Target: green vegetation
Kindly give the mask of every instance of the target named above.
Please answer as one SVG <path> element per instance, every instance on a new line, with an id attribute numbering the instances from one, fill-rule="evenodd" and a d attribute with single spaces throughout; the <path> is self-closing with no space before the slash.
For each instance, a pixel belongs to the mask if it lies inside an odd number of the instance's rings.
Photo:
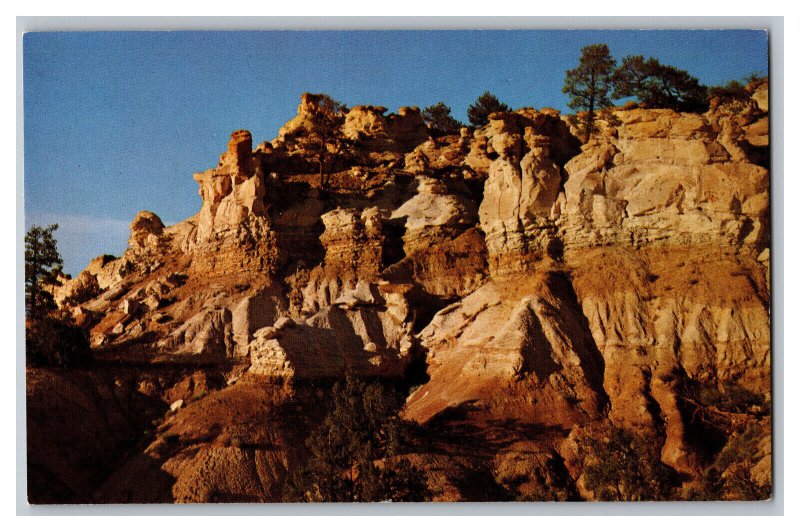
<path id="1" fill-rule="evenodd" d="M 736 80 L 731 80 L 726 85 L 708 88 L 708 93 L 709 99 L 716 98 L 719 103 L 733 103 L 739 101 L 745 101 L 750 98 L 750 94 L 748 93 L 744 84 Z"/>
<path id="2" fill-rule="evenodd" d="M 57 308 L 50 290 L 61 282 L 57 279 L 62 270 L 63 264 L 53 233 L 59 226 L 55 224 L 44 228 L 34 225 L 25 235 L 25 285 L 26 321 L 26 364 L 34 366 L 48 365 L 69 367 L 87 364 L 91 360 L 88 334 L 82 329 L 72 324 L 68 317 L 57 316 Z"/>
<path id="3" fill-rule="evenodd" d="M 423 501 L 429 497 L 423 472 L 404 459 L 397 457 L 400 447 L 409 435 L 409 426 L 397 415 L 403 403 L 403 395 L 379 382 L 367 383 L 348 375 L 344 380 L 334 385 L 332 392 L 332 407 L 322 422 L 306 440 L 307 462 L 290 481 L 286 491 L 287 501 L 334 502 Z"/>
<path id="4" fill-rule="evenodd" d="M 45 366 L 78 367 L 88 365 L 91 361 L 91 353 L 87 333 L 83 329 L 72 324 L 68 320 L 57 317 L 47 316 L 34 320 L 30 320 L 26 327 L 26 361 L 29 366 Z"/>
<path id="5" fill-rule="evenodd" d="M 569 107 L 574 110 L 587 112 L 576 125 L 583 136 L 584 142 L 588 142 L 594 129 L 597 112 L 613 105 L 613 100 L 632 97 L 646 107 L 668 109 L 684 112 L 702 113 L 708 110 L 710 102 L 716 99 L 717 103 L 727 103 L 746 102 L 750 97 L 745 84 L 764 78 L 756 73 L 747 77 L 744 82 L 732 80 L 723 86 L 707 88 L 686 71 L 670 65 L 663 64 L 653 57 L 646 59 L 640 55 L 625 56 L 618 67 L 607 46 L 603 44 L 594 44 L 582 48 L 578 66 L 566 72 L 563 92 L 571 96 Z"/>
<path id="6" fill-rule="evenodd" d="M 492 113 L 501 112 L 508 112 L 512 109 L 504 103 L 500 102 L 496 96 L 487 91 L 477 98 L 475 102 L 468 107 L 467 112 L 468 119 L 473 126 L 478 127 L 485 126 L 488 122 L 488 118 Z"/>
<path id="7" fill-rule="evenodd" d="M 452 117 L 450 108 L 442 101 L 426 108 L 422 112 L 422 116 L 426 123 L 430 131 L 433 136 L 441 136 L 449 134 L 458 133 L 460 128 L 464 127 L 464 124 Z"/>
<path id="8" fill-rule="evenodd" d="M 693 500 L 767 500 L 771 495 L 771 484 L 757 481 L 753 476 L 753 468 L 758 463 L 758 459 L 754 457 L 764 439 L 770 437 L 769 426 L 759 423 L 752 423 L 742 433 L 733 435 L 711 465 L 705 472 L 700 487 L 692 491 L 688 496 Z"/>
<path id="9" fill-rule="evenodd" d="M 698 395 L 698 399 L 701 404 L 708 407 L 713 407 L 725 412 L 738 413 L 744 413 L 754 410 L 761 412 L 768 412 L 769 408 L 767 402 L 763 396 L 753 392 L 735 383 L 727 383 L 722 388 L 716 387 L 706 387 L 701 389 Z"/>
<path id="10" fill-rule="evenodd" d="M 48 287 L 58 286 L 61 282 L 57 279 L 62 272 L 63 262 L 57 248 L 57 243 L 53 235 L 54 231 L 58 229 L 58 225 L 54 224 L 43 228 L 34 224 L 25 236 L 25 295 L 26 317 L 30 319 L 38 319 L 57 309 L 53 297 Z"/>
<path id="11" fill-rule="evenodd" d="M 584 142 L 588 142 L 594 127 L 595 110 L 613 105 L 610 96 L 613 89 L 612 71 L 616 63 L 610 54 L 608 46 L 604 44 L 594 44 L 582 48 L 582 54 L 579 60 L 579 65 L 574 69 L 567 71 L 562 91 L 572 97 L 568 106 L 575 110 L 586 110 L 587 114 L 581 127 L 584 137 Z"/>
<path id="12" fill-rule="evenodd" d="M 642 55 L 624 57 L 622 63 L 613 73 L 614 98 L 634 97 L 641 103 L 654 108 L 665 108 L 683 112 L 704 112 L 708 107 L 706 87 L 700 84 L 698 80 L 685 71 L 669 65 L 663 65 L 656 59 L 651 57 L 645 61 Z"/>
<path id="13" fill-rule="evenodd" d="M 658 454 L 658 447 L 627 430 L 614 428 L 607 438 L 591 438 L 586 442 L 592 460 L 583 471 L 586 487 L 594 492 L 597 500 L 606 501 L 639 501 L 666 500 L 674 498 L 674 472 L 660 461 Z"/>

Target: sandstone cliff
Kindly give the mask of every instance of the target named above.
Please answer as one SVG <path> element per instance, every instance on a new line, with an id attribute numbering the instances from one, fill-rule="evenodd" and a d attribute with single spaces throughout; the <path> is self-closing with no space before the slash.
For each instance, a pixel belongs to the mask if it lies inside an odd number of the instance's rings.
<path id="1" fill-rule="evenodd" d="M 571 445 L 588 431 L 622 427 L 657 444 L 662 462 L 691 481 L 698 479 L 734 429 L 703 421 L 710 408 L 727 424 L 768 419 L 770 394 L 769 173 L 767 87 L 762 83 L 744 107 L 716 106 L 703 115 L 628 106 L 602 115 L 598 134 L 582 146 L 568 118 L 550 109 L 494 113 L 485 127 L 431 139 L 416 107 L 386 116 L 384 107 L 358 106 L 346 112 L 340 132 L 352 148 L 335 155 L 324 189 L 310 156 L 289 142 L 316 113 L 317 96 L 304 94 L 297 114 L 272 141 L 253 148 L 250 132 L 234 131 L 217 167 L 195 175 L 203 205 L 198 215 L 167 228 L 154 213 L 141 212 L 132 223 L 128 250 L 121 258 L 100 257 L 60 290 L 56 297 L 89 331 L 99 359 L 219 365 L 235 380 L 244 372 L 279 382 L 335 378 L 349 371 L 365 377 L 404 379 L 419 385 L 407 398 L 404 416 L 435 430 L 456 421 L 475 427 L 500 423 L 529 427 L 506 443 L 481 439 L 496 471 L 516 472 L 524 455 L 537 457 L 514 488 L 520 498 L 565 485 L 590 498 L 581 482 L 587 450 Z M 246 495 L 255 501 L 271 498 L 269 485 L 285 468 L 290 454 L 257 454 L 206 446 L 192 460 L 258 470 Z M 766 407 L 752 407 L 748 419 L 724 415 L 696 399 L 708 390 L 724 393 L 735 388 L 763 398 Z M 204 499 L 177 486 L 193 484 L 181 471 L 196 471 L 168 445 L 156 440 L 145 453 L 178 479 L 172 494 L 183 501 Z M 446 486 L 457 467 L 422 453 L 415 458 Z M 260 438 L 278 446 L 288 444 L 275 434 Z M 179 434 L 181 416 L 163 430 Z M 229 385 L 225 401 L 233 401 L 239 384 Z M 230 482 L 230 472 L 214 474 L 220 484 Z M 451 486 L 447 498 L 469 498 Z"/>

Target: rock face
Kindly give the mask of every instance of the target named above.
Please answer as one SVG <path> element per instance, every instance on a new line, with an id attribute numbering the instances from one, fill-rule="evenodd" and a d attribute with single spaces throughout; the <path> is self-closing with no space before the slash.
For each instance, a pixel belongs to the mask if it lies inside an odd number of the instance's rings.
<path id="1" fill-rule="evenodd" d="M 431 379 L 409 398 L 408 415 L 422 422 L 448 407 L 484 398 L 488 390 L 513 384 L 521 390 L 515 400 L 499 407 L 536 423 L 571 425 L 598 415 L 604 399 L 602 386 L 603 360 L 586 326 L 584 317 L 578 312 L 567 281 L 554 274 L 524 280 L 526 286 L 489 282 L 462 300 L 443 309 L 420 334 L 422 344 L 429 352 L 428 362 Z"/>
<path id="2" fill-rule="evenodd" d="M 437 242 L 456 236 L 475 224 L 477 207 L 468 197 L 448 193 L 446 184 L 433 178 L 421 176 L 417 179 L 418 185 L 416 195 L 402 205 L 391 214 L 392 219 L 405 220 L 404 248 L 407 255 Z"/>
<path id="3" fill-rule="evenodd" d="M 231 135 L 227 151 L 221 156 L 218 168 L 195 174 L 194 179 L 198 182 L 203 203 L 198 220 L 198 240 L 208 239 L 215 233 L 225 232 L 245 221 L 249 215 L 262 216 L 266 214 L 266 208 L 263 202 L 264 184 L 261 168 L 252 152 L 252 139 L 249 131 L 235 131 Z"/>
<path id="4" fill-rule="evenodd" d="M 132 249 L 154 247 L 158 245 L 159 238 L 163 233 L 164 225 L 160 218 L 154 213 L 147 211 L 141 211 L 136 216 L 130 226 L 131 234 L 128 246 Z"/>
<path id="5" fill-rule="evenodd" d="M 479 211 L 481 226 L 485 233 L 491 271 L 497 276 L 523 271 L 529 263 L 546 256 L 555 231 L 555 219 L 558 213 L 554 208 L 562 186 L 562 174 L 558 162 L 567 158 L 577 147 L 565 124 L 556 116 L 523 109 L 520 113 L 501 113 L 493 115 L 484 133 L 487 144 L 498 157 L 489 165 L 483 200 Z"/>
<path id="6" fill-rule="evenodd" d="M 272 141 L 253 149 L 250 132 L 234 131 L 217 167 L 195 175 L 203 203 L 199 214 L 167 228 L 154 213 L 142 212 L 133 220 L 129 248 L 121 258 L 101 257 L 57 290 L 57 300 L 88 328 L 98 355 L 143 361 L 189 362 L 231 368 L 229 383 L 241 378 L 293 384 L 335 378 L 349 372 L 363 377 L 404 380 L 412 389 L 402 415 L 438 434 L 470 426 L 488 439 L 495 427 L 518 426 L 513 440 L 475 440 L 447 461 L 421 451 L 414 459 L 442 480 L 447 497 L 463 497 L 470 480 L 447 477 L 478 454 L 495 466 L 483 472 L 521 497 L 561 498 L 588 496 L 583 470 L 593 459 L 577 442 L 622 428 L 657 446 L 660 461 L 695 482 L 725 446 L 737 446 L 740 424 L 767 426 L 765 410 L 755 402 L 732 413 L 709 400 L 729 391 L 769 404 L 771 389 L 769 250 L 768 87 L 754 82 L 750 101 L 715 105 L 703 115 L 628 106 L 603 114 L 591 142 L 582 145 L 558 111 L 525 109 L 491 115 L 485 127 L 431 139 L 417 109 L 356 106 L 340 116 L 339 138 L 349 149 L 333 154 L 323 181 L 312 156 L 288 142 L 303 132 L 318 109 L 320 95 L 304 94 L 297 114 Z M 245 446 L 201 446 L 191 460 L 163 442 L 153 442 L 148 455 L 177 478 L 172 495 L 185 501 L 209 499 L 191 486 L 212 483 L 216 492 L 240 493 L 249 501 L 278 496 L 272 483 L 283 477 L 290 452 L 253 452 Z M 762 437 L 753 474 L 764 480 L 769 460 Z M 177 431 L 192 410 L 191 402 L 177 411 L 168 431 Z M 287 443 L 280 432 L 258 440 Z M 724 431 L 707 416 L 724 416 Z M 524 456 L 536 462 L 522 475 Z M 231 389 L 224 401 L 237 402 Z"/>
<path id="7" fill-rule="evenodd" d="M 404 153 L 428 139 L 427 129 L 419 109 L 415 107 L 401 107 L 396 114 L 384 115 L 387 109 L 382 107 L 366 106 L 356 106 L 351 109 L 346 116 L 342 131 L 345 137 L 355 141 L 363 141 L 368 150 L 372 152 L 394 151 Z"/>
<path id="8" fill-rule="evenodd" d="M 341 374 L 346 371 L 367 376 L 389 376 L 401 374 L 410 357 L 410 348 L 413 344 L 412 325 L 408 320 L 407 302 L 402 298 L 383 297 L 375 286 L 359 281 L 355 288 L 341 294 L 331 306 L 326 306 L 309 318 L 298 323 L 290 319 L 285 319 L 255 332 L 255 339 L 249 344 L 249 353 L 252 361 L 251 372 L 274 376 L 315 378 Z"/>
<path id="9" fill-rule="evenodd" d="M 708 244 L 735 247 L 745 244 L 763 248 L 768 235 L 769 177 L 767 169 L 752 163 L 737 150 L 725 148 L 724 132 L 715 131 L 709 119 L 701 116 L 664 110 L 634 110 L 614 113 L 619 122 L 614 132 L 591 145 L 565 166 L 569 175 L 562 198 L 564 244 L 566 248 L 628 243 L 638 246 L 649 244 Z"/>

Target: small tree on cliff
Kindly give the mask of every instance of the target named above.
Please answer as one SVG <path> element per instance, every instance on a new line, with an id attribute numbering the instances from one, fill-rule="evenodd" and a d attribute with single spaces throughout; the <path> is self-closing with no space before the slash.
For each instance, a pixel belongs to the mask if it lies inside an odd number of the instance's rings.
<path id="1" fill-rule="evenodd" d="M 59 284 L 58 277 L 63 267 L 63 262 L 57 248 L 57 243 L 53 235 L 54 231 L 58 229 L 58 225 L 54 224 L 43 228 L 34 224 L 25 236 L 25 293 L 26 317 L 33 320 L 41 318 L 56 308 L 53 296 L 45 287 Z"/>
<path id="2" fill-rule="evenodd" d="M 32 226 L 25 237 L 25 284 L 26 322 L 26 360 L 28 365 L 47 365 L 70 366 L 84 365 L 91 360 L 88 336 L 84 330 L 72 324 L 70 320 L 54 315 L 57 307 L 52 295 L 46 288 L 58 284 L 58 276 L 62 270 L 63 264 L 53 233 L 59 226 L 55 224 L 46 227 Z"/>
<path id="3" fill-rule="evenodd" d="M 305 151 L 311 152 L 318 166 L 320 186 L 324 189 L 327 185 L 325 177 L 331 158 L 340 155 L 350 143 L 341 134 L 341 127 L 344 121 L 348 108 L 342 103 L 325 94 L 320 94 L 314 107 L 310 119 L 305 126 L 296 132 L 293 139 L 296 147 Z"/>
<path id="4" fill-rule="evenodd" d="M 487 91 L 476 99 L 476 101 L 468 107 L 467 114 L 469 121 L 476 127 L 482 127 L 488 123 L 488 116 L 496 112 L 508 112 L 511 110 L 509 106 L 499 101 L 497 97 Z"/>
<path id="5" fill-rule="evenodd" d="M 443 101 L 425 108 L 422 112 L 422 116 L 431 132 L 434 136 L 438 136 L 456 133 L 465 125 L 451 116 L 451 109 L 444 102 Z"/>
<path id="6" fill-rule="evenodd" d="M 578 67 L 567 71 L 563 88 L 563 92 L 571 96 L 569 107 L 576 111 L 583 110 L 588 111 L 583 124 L 584 143 L 588 141 L 592 133 L 596 110 L 613 105 L 609 95 L 613 88 L 612 79 L 612 72 L 616 63 L 610 54 L 608 46 L 604 44 L 594 44 L 583 47 Z"/>
<path id="7" fill-rule="evenodd" d="M 683 112 L 702 112 L 708 108 L 707 95 L 707 88 L 696 79 L 685 71 L 669 65 L 664 65 L 654 58 L 645 59 L 641 55 L 624 57 L 621 65 L 613 73 L 613 80 L 615 88 L 614 98 L 634 97 L 640 102 L 650 107 L 670 109 Z"/>

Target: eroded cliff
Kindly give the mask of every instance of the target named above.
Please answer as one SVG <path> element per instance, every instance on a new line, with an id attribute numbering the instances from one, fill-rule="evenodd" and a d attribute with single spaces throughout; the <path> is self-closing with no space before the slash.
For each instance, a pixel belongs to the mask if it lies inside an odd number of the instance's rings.
<path id="1" fill-rule="evenodd" d="M 384 107 L 358 106 L 345 113 L 339 133 L 349 148 L 334 154 L 323 184 L 313 158 L 291 141 L 310 126 L 319 97 L 304 94 L 298 113 L 273 140 L 253 148 L 250 132 L 235 131 L 217 167 L 195 175 L 203 205 L 198 215 L 167 228 L 154 213 L 141 212 L 132 223 L 128 250 L 120 258 L 100 257 L 57 291 L 57 300 L 90 332 L 97 359 L 213 365 L 224 370 L 229 385 L 192 406 L 196 419 L 183 412 L 161 425 L 161 435 L 143 451 L 147 467 L 167 471 L 176 479 L 169 496 L 177 500 L 211 500 L 214 492 L 234 493 L 230 500 L 271 500 L 292 459 L 290 427 L 254 436 L 257 447 L 235 446 L 218 433 L 208 435 L 190 460 L 180 449 L 182 423 L 199 425 L 211 399 L 234 404 L 238 393 L 260 398 L 258 387 L 336 378 L 349 371 L 363 377 L 405 380 L 413 386 L 403 416 L 427 427 L 434 436 L 466 428 L 464 449 L 441 444 L 452 456 L 443 462 L 427 449 L 413 455 L 446 500 L 471 498 L 458 484 L 466 467 L 480 470 L 517 498 L 593 497 L 583 477 L 593 454 L 575 441 L 619 427 L 656 443 L 661 461 L 683 477 L 687 491 L 742 425 L 769 422 L 770 380 L 769 190 L 767 86 L 760 83 L 744 106 L 716 106 L 703 115 L 629 106 L 606 112 L 592 141 L 581 146 L 570 120 L 556 111 L 525 109 L 492 115 L 485 127 L 431 139 L 416 107 L 386 116 Z M 760 400 L 733 414 L 701 398 L 743 390 Z M 134 496 L 107 481 L 103 496 L 112 501 Z M 113 477 L 122 479 L 144 465 L 134 460 Z M 205 493 L 190 488 L 198 474 Z"/>

